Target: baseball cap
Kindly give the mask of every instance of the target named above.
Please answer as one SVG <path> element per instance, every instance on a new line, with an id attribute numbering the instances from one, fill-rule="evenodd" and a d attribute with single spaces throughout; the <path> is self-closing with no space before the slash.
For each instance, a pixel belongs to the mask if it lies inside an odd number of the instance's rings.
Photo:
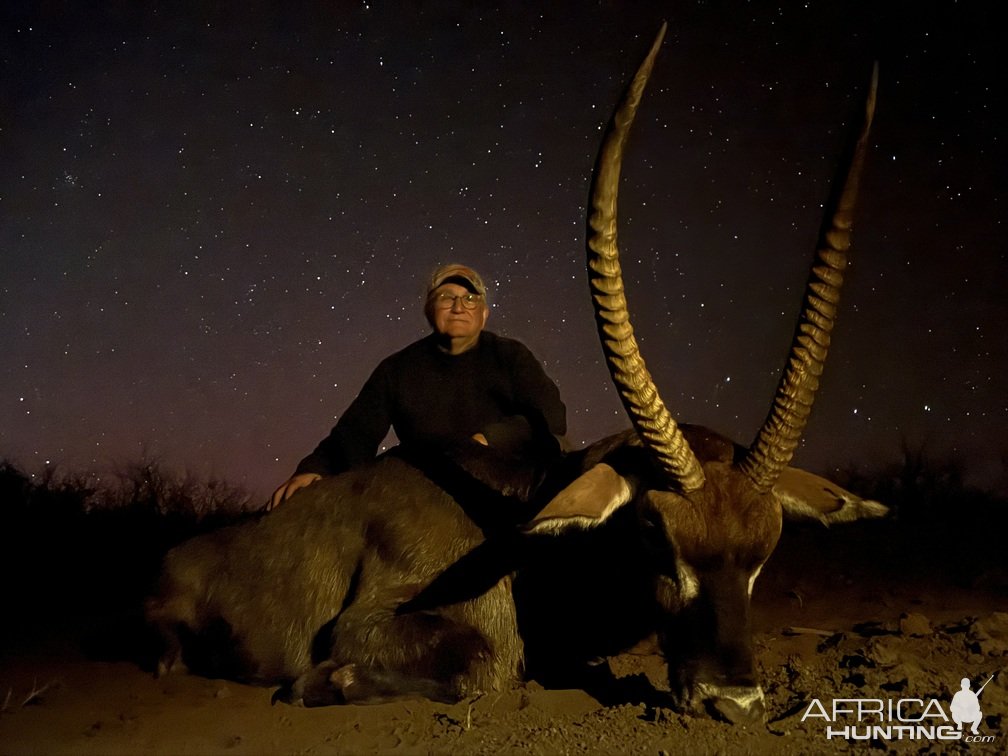
<path id="1" fill-rule="evenodd" d="M 441 285 L 448 283 L 454 283 L 462 286 L 472 293 L 486 297 L 486 288 L 479 274 L 470 267 L 456 263 L 440 266 L 432 275 L 427 290 L 428 296 Z"/>

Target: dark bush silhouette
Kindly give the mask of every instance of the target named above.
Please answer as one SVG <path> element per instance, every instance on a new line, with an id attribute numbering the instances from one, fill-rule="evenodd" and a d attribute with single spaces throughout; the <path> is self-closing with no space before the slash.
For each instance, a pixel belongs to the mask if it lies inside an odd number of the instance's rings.
<path id="1" fill-rule="evenodd" d="M 10 462 L 0 462 L 0 565 L 4 579 L 1 597 L 6 621 L 0 624 L 0 642 L 8 643 L 43 633 L 65 634 L 67 629 L 82 630 L 91 641 L 102 639 L 106 654 L 135 655 L 142 600 L 155 581 L 162 558 L 169 548 L 193 535 L 257 515 L 246 492 L 221 480 L 201 480 L 191 475 L 170 474 L 156 459 L 142 458 L 104 481 L 94 474 L 60 475 L 51 470 L 34 479 Z M 885 520 L 845 524 L 842 537 L 817 525 L 787 529 L 761 580 L 767 590 L 788 589 L 797 574 L 815 574 L 817 582 L 871 580 L 881 585 L 932 580 L 1008 593 L 1008 558 L 996 542 L 1008 525 L 1008 502 L 1003 497 L 966 486 L 963 465 L 956 460 L 933 461 L 923 450 L 904 447 L 901 459 L 869 472 L 850 471 L 835 477 L 840 484 L 865 497 L 889 504 L 893 514 Z M 812 563 L 830 568 L 805 569 Z"/>
<path id="2" fill-rule="evenodd" d="M 923 449 L 904 444 L 899 459 L 866 471 L 849 470 L 828 476 L 860 496 L 883 502 L 890 507 L 890 516 L 880 521 L 852 523 L 845 526 L 843 539 L 810 525 L 785 532 L 769 566 L 792 560 L 829 565 L 824 579 L 842 582 L 873 581 L 880 586 L 919 583 L 925 593 L 928 585 L 980 588 L 1008 595 L 1008 553 L 999 545 L 1000 535 L 1008 529 L 1008 502 L 1004 496 L 967 485 L 966 466 L 957 458 L 934 459 Z"/>
<path id="3" fill-rule="evenodd" d="M 3 570 L 5 621 L 0 636 L 10 641 L 52 631 L 107 625 L 109 618 L 138 619 L 141 602 L 157 574 L 162 557 L 170 547 L 193 535 L 250 516 L 248 495 L 240 489 L 218 480 L 201 481 L 190 475 L 170 475 L 156 460 L 145 459 L 128 466 L 105 483 L 94 475 L 60 476 L 52 470 L 34 480 L 10 462 L 0 463 L 0 566 Z"/>

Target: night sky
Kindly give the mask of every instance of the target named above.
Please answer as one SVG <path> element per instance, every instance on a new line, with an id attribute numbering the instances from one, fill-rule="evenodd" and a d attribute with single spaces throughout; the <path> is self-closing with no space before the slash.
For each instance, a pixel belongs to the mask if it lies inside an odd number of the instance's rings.
<path id="1" fill-rule="evenodd" d="M 0 18 L 0 454 L 28 470 L 115 470 L 147 453 L 174 467 L 228 479 L 264 498 L 329 429 L 380 359 L 427 332 L 421 309 L 425 280 L 437 264 L 459 260 L 477 268 L 491 287 L 490 329 L 526 342 L 559 385 L 568 409 L 571 442 L 581 444 L 628 425 L 600 356 L 583 266 L 589 176 L 605 122 L 663 19 L 670 27 L 628 149 L 621 195 L 621 240 L 630 308 L 649 367 L 677 419 L 709 425 L 748 445 L 767 412 L 791 336 L 833 168 L 877 57 L 880 62 L 879 105 L 834 345 L 797 463 L 817 471 L 879 466 L 900 459 L 902 444 L 964 461 L 974 483 L 1008 490 L 1006 170 L 1004 127 L 1003 25 L 994 21 L 996 3 L 506 2 L 268 3 L 7 2 Z"/>

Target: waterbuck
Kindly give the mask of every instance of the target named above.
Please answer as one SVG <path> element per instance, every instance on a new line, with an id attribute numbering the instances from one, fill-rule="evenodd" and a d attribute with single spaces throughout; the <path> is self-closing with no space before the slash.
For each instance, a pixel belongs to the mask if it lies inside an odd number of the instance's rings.
<path id="1" fill-rule="evenodd" d="M 194 539 L 168 552 L 159 593 L 148 601 L 147 617 L 166 640 L 160 671 L 182 667 L 285 685 L 282 697 L 312 704 L 371 701 L 410 693 L 448 700 L 511 685 L 523 674 L 525 639 L 531 656 L 571 663 L 617 650 L 655 632 L 667 659 L 671 689 L 683 708 L 716 710 L 732 721 L 758 719 L 765 711 L 753 659 L 749 613 L 753 583 L 777 543 L 784 514 L 835 522 L 884 514 L 882 505 L 864 501 L 821 478 L 788 466 L 809 414 L 827 352 L 849 246 L 852 214 L 874 107 L 876 77 L 873 73 L 861 129 L 836 178 L 790 353 L 768 417 L 748 449 L 700 426 L 678 425 L 665 407 L 641 357 L 627 311 L 617 245 L 617 191 L 625 142 L 665 31 L 664 25 L 613 116 L 596 164 L 591 201 L 588 270 L 598 329 L 610 372 L 634 427 L 567 456 L 540 480 L 509 480 L 488 449 L 467 448 L 438 459 L 395 450 L 369 466 L 314 483 L 262 519 Z M 495 511 L 506 522 L 512 506 L 519 528 L 492 521 Z"/>

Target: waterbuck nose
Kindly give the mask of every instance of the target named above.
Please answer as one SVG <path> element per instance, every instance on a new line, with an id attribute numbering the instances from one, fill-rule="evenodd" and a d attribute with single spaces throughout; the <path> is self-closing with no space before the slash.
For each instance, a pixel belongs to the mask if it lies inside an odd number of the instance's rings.
<path id="1" fill-rule="evenodd" d="M 730 686 L 707 683 L 697 683 L 690 698 L 693 707 L 721 717 L 731 723 L 744 725 L 761 723 L 765 720 L 766 710 L 764 694 L 760 686 Z"/>

